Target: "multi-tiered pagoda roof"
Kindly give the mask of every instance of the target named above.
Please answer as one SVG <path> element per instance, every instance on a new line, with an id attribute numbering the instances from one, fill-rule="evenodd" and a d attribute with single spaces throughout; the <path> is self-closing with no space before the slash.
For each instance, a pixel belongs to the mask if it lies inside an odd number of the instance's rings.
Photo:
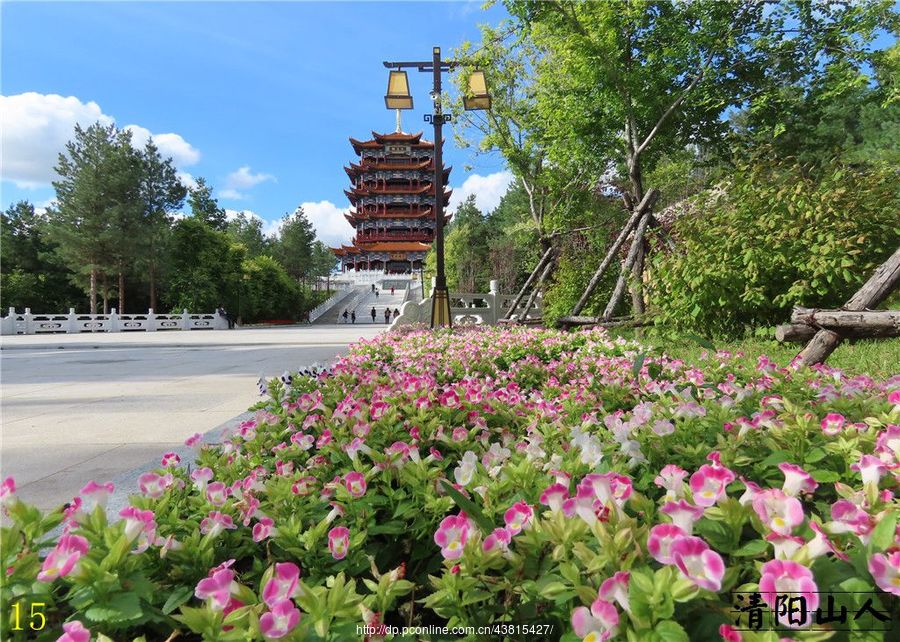
<path id="1" fill-rule="evenodd" d="M 344 167 L 352 185 L 345 192 L 353 208 L 344 218 L 357 230 L 351 244 L 331 249 L 341 261 L 343 271 L 378 270 L 390 274 L 409 273 L 420 269 L 434 236 L 435 222 L 434 143 L 421 138 L 423 133 L 413 134 L 398 132 L 382 134 L 372 131 L 373 139 L 362 141 L 350 137 L 350 142 L 359 160 Z M 448 205 L 452 190 L 445 189 L 441 196 L 443 206 Z M 447 184 L 451 167 L 443 168 L 443 184 Z"/>

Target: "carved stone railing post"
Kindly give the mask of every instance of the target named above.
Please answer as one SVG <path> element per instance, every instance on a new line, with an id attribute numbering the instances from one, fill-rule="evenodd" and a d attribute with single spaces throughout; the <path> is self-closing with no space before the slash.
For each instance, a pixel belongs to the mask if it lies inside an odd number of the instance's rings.
<path id="1" fill-rule="evenodd" d="M 69 308 L 69 312 L 67 316 L 68 324 L 67 329 L 67 333 L 79 333 L 78 323 L 77 316 L 75 312 L 75 308 Z"/>
<path id="2" fill-rule="evenodd" d="M 24 318 L 25 330 L 25 334 L 35 334 L 35 328 L 32 314 L 30 308 L 25 308 Z"/>
<path id="3" fill-rule="evenodd" d="M 119 332 L 119 316 L 116 308 L 112 308 L 108 318 L 109 325 L 108 332 Z"/>
<path id="4" fill-rule="evenodd" d="M 146 330 L 155 332 L 157 330 L 156 323 L 156 316 L 153 309 L 149 308 L 147 316 L 147 325 Z"/>
<path id="5" fill-rule="evenodd" d="M 181 316 L 182 330 L 188 330 L 192 329 L 190 322 L 190 316 L 187 309 L 183 309 L 183 312 Z"/>

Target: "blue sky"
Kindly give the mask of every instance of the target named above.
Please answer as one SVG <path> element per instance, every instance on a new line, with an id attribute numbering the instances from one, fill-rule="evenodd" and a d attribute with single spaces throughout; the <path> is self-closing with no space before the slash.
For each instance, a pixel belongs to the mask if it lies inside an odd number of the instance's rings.
<path id="1" fill-rule="evenodd" d="M 341 167 L 354 156 L 347 137 L 368 138 L 370 130 L 393 131 L 395 115 L 385 109 L 383 99 L 387 78 L 382 59 L 429 59 L 432 45 L 440 45 L 447 54 L 464 39 L 479 39 L 478 23 L 497 23 L 506 15 L 500 6 L 484 11 L 478 2 L 86 3 L 2 3 L 2 81 L 3 147 L 0 207 L 24 198 L 42 206 L 52 198 L 52 168 L 75 123 L 114 122 L 120 127 L 131 126 L 138 141 L 149 135 L 174 158 L 186 181 L 202 175 L 213 185 L 221 205 L 230 210 L 249 210 L 267 222 L 268 228 L 285 213 L 303 204 L 326 243 L 349 239 L 352 231 L 339 212 L 349 206 L 342 191 L 349 183 Z M 500 157 L 473 158 L 471 152 L 455 149 L 448 134 L 444 161 L 455 166 L 450 178 L 457 199 L 474 192 L 483 208 L 491 209 L 502 195 L 510 178 Z M 404 112 L 404 130 L 429 132 L 422 118 L 429 106 L 430 74 L 409 72 L 416 109 Z"/>

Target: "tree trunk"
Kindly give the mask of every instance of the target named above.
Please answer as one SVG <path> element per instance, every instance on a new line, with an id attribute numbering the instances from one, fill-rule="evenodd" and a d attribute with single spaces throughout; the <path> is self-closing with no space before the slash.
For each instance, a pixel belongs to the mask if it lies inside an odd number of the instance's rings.
<path id="1" fill-rule="evenodd" d="M 807 324 L 799 323 L 776 326 L 775 337 L 779 342 L 788 343 L 794 342 L 798 343 L 810 341 L 817 333 L 818 329 Z M 900 336 L 900 327 L 888 328 L 859 328 L 845 327 L 836 331 L 842 339 L 881 338 L 896 337 Z"/>
<path id="2" fill-rule="evenodd" d="M 125 278 L 124 271 L 120 270 L 118 276 L 118 313 L 121 314 L 125 313 Z"/>
<path id="3" fill-rule="evenodd" d="M 791 322 L 795 324 L 802 324 L 834 330 L 842 334 L 844 329 L 851 329 L 861 331 L 883 332 L 900 329 L 900 310 L 870 311 L 826 310 L 795 307 L 791 317 Z"/>
<path id="4" fill-rule="evenodd" d="M 151 262 L 149 268 L 149 308 L 157 312 L 156 299 L 155 267 L 154 262 Z"/>
<path id="5" fill-rule="evenodd" d="M 542 284 L 547 279 L 551 272 L 554 264 L 552 260 L 548 260 L 540 277 L 536 283 L 528 300 L 527 301 L 523 311 L 518 320 L 521 321 L 525 319 L 535 300 Z"/>
<path id="6" fill-rule="evenodd" d="M 898 248 L 889 259 L 880 266 L 869 279 L 848 301 L 843 307 L 847 310 L 858 311 L 876 307 L 890 294 L 900 281 L 900 248 Z M 836 348 L 840 344 L 841 336 L 832 331 L 823 329 L 818 332 L 804 349 L 798 355 L 800 365 L 814 365 L 823 362 Z"/>
<path id="7" fill-rule="evenodd" d="M 624 293 L 625 284 L 632 269 L 635 264 L 638 254 L 641 250 L 645 231 L 652 215 L 651 211 L 648 207 L 645 211 L 639 222 L 634 234 L 632 245 L 609 302 L 604 312 L 603 317 L 607 320 L 611 318 Z"/>
<path id="8" fill-rule="evenodd" d="M 645 211 L 652 207 L 659 195 L 658 189 L 651 189 L 635 209 L 594 274 L 585 291 L 573 309 L 571 315 L 576 316 L 583 310 L 603 275 L 608 268 L 631 231 L 638 222 Z"/>
<path id="9" fill-rule="evenodd" d="M 97 315 L 97 271 L 96 267 L 92 265 L 90 275 L 90 315 Z"/>
<path id="10" fill-rule="evenodd" d="M 528 289 L 533 283 L 540 273 L 547 261 L 551 260 L 552 249 L 546 249 L 533 272 L 529 276 L 525 283 L 504 316 L 503 319 L 511 319 L 515 313 L 517 308 Z"/>
<path id="11" fill-rule="evenodd" d="M 640 243 L 634 265 L 632 269 L 632 280 L 630 289 L 632 300 L 632 310 L 635 315 L 642 315 L 645 311 L 645 304 L 643 294 L 643 280 L 644 266 L 646 254 L 646 242 L 642 239 Z"/>

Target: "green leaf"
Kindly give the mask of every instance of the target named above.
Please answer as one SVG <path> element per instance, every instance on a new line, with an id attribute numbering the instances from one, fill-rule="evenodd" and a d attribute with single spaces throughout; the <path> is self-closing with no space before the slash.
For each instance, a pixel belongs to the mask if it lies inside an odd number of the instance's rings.
<path id="1" fill-rule="evenodd" d="M 817 483 L 829 483 L 839 481 L 841 480 L 841 475 L 835 471 L 821 470 L 814 470 L 809 473 Z"/>
<path id="2" fill-rule="evenodd" d="M 639 377 L 642 367 L 646 357 L 646 353 L 639 353 L 635 359 L 632 369 L 632 374 L 635 379 Z"/>
<path id="3" fill-rule="evenodd" d="M 695 334 L 686 334 L 684 337 L 693 341 L 702 347 L 712 351 L 716 351 L 714 344 L 707 339 Z"/>
<path id="4" fill-rule="evenodd" d="M 183 586 L 174 590 L 162 607 L 162 613 L 168 615 L 190 599 L 194 592 L 192 588 L 187 586 Z"/>
<path id="5" fill-rule="evenodd" d="M 464 511 L 475 520 L 481 529 L 486 533 L 491 533 L 494 529 L 494 524 L 487 518 L 476 504 L 454 488 L 447 480 L 441 480 L 445 492 L 452 498 L 459 508 Z"/>
<path id="6" fill-rule="evenodd" d="M 655 628 L 655 632 L 662 642 L 689 642 L 689 638 L 686 632 L 680 624 L 672 620 L 665 620 L 656 624 Z"/>
<path id="7" fill-rule="evenodd" d="M 878 524 L 872 532 L 871 543 L 872 547 L 880 551 L 884 551 L 890 546 L 894 544 L 894 539 L 898 517 L 897 511 L 891 511 L 880 520 Z"/>
<path id="8" fill-rule="evenodd" d="M 733 552 L 731 555 L 745 557 L 753 557 L 762 553 L 768 549 L 768 545 L 766 541 L 761 539 L 755 539 L 742 546 Z"/>

